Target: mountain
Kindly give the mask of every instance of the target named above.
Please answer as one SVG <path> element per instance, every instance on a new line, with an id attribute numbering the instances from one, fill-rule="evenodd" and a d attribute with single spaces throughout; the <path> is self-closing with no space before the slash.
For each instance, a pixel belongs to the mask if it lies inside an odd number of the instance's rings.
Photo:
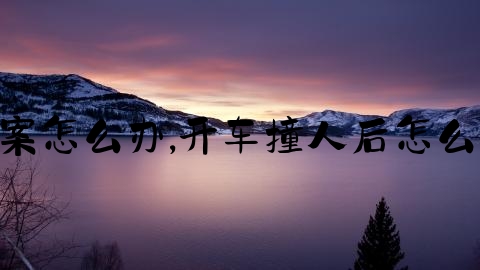
<path id="1" fill-rule="evenodd" d="M 33 119 L 35 123 L 31 130 L 25 131 L 32 133 L 48 133 L 42 126 L 56 113 L 61 119 L 77 120 L 70 125 L 74 127 L 75 134 L 87 134 L 96 122 L 100 119 L 105 119 L 110 134 L 131 134 L 129 123 L 141 122 L 143 117 L 148 121 L 154 122 L 161 130 L 164 135 L 183 135 L 191 132 L 191 127 L 187 124 L 187 120 L 197 116 L 181 112 L 165 110 L 149 101 L 130 94 L 121 93 L 115 90 L 74 74 L 66 75 L 35 75 L 4 73 L 0 73 L 0 111 L 2 119 L 12 119 L 15 114 L 27 119 Z M 223 121 L 209 117 L 208 126 L 216 128 L 219 133 L 228 132 L 228 127 Z"/>
<path id="2" fill-rule="evenodd" d="M 425 127 L 425 132 L 420 136 L 432 136 L 439 137 L 447 124 L 454 119 L 458 120 L 462 137 L 476 138 L 480 138 L 480 106 L 465 107 L 453 109 L 407 109 L 394 112 L 388 116 L 369 115 L 365 115 L 327 110 L 320 112 L 312 113 L 306 116 L 298 118 L 298 126 L 303 128 L 305 135 L 314 135 L 321 121 L 325 121 L 329 124 L 328 133 L 332 135 L 341 136 L 361 135 L 361 131 L 360 122 L 381 118 L 386 122 L 382 125 L 373 129 L 382 128 L 388 129 L 386 135 L 397 136 L 410 136 L 410 126 L 403 128 L 397 128 L 397 126 L 406 115 L 410 115 L 413 120 L 428 120 L 427 122 L 415 124 L 417 127 L 421 126 Z"/>
<path id="3" fill-rule="evenodd" d="M 402 129 L 395 129 L 396 125 L 407 115 L 411 115 L 413 119 L 426 119 L 430 121 L 420 124 L 426 128 L 426 133 L 422 134 L 422 136 L 440 136 L 445 127 L 451 120 L 456 119 L 460 125 L 461 137 L 480 138 L 480 105 L 476 106 L 464 107 L 453 109 L 407 109 L 394 112 L 385 119 L 386 123 L 385 125 L 389 132 L 391 134 L 399 136 L 409 136 L 409 127 Z"/>
<path id="4" fill-rule="evenodd" d="M 56 130 L 47 130 L 42 127 L 55 113 L 62 119 L 77 121 L 68 125 L 74 126 L 75 134 L 87 134 L 99 119 L 105 119 L 110 134 L 132 134 L 129 123 L 141 122 L 143 117 L 147 121 L 154 122 L 161 130 L 164 135 L 178 136 L 191 133 L 191 128 L 187 123 L 188 119 L 198 116 L 177 111 L 170 111 L 156 105 L 149 101 L 130 94 L 121 93 L 115 90 L 74 74 L 66 75 L 35 75 L 4 73 L 0 73 L 0 119 L 12 119 L 15 114 L 35 121 L 35 125 L 25 132 L 44 134 L 54 134 Z M 397 124 L 408 114 L 412 116 L 413 120 L 427 119 L 429 121 L 420 125 L 427 127 L 423 136 L 439 136 L 447 124 L 454 119 L 459 120 L 462 136 L 473 138 L 480 138 L 480 106 L 473 106 L 454 109 L 407 109 L 394 112 L 388 116 L 365 115 L 327 110 L 320 112 L 316 112 L 297 118 L 296 127 L 302 127 L 299 135 L 314 135 L 322 121 L 329 123 L 328 134 L 332 136 L 346 136 L 357 135 L 361 133 L 359 123 L 381 117 L 385 120 L 385 124 L 379 128 L 387 128 L 388 135 L 401 136 L 409 136 L 410 127 L 402 128 L 396 128 Z M 230 134 L 231 132 L 227 124 L 221 120 L 208 117 L 208 126 L 217 128 L 217 134 Z M 265 130 L 272 127 L 272 122 L 266 121 L 254 121 L 255 125 L 250 131 L 254 133 L 265 134 Z M 283 129 L 279 122 L 285 119 L 277 119 L 276 124 L 277 128 Z"/>

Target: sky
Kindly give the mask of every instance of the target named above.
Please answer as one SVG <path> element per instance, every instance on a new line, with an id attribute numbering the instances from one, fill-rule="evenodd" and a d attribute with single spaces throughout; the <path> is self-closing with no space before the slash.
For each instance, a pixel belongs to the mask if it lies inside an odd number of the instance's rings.
<path id="1" fill-rule="evenodd" d="M 450 108 L 480 104 L 480 1 L 408 0 L 374 1 L 343 0 L 321 1 L 246 0 L 240 1 L 182 0 L 168 1 L 108 1 L 104 0 L 60 1 L 53 0 L 37 1 L 3 1 L 0 5 L 0 71 L 36 74 L 78 74 L 126 93 L 131 93 L 151 101 L 164 108 L 222 119 L 251 118 L 259 120 L 285 119 L 287 115 L 297 117 L 327 109 L 366 114 L 388 115 L 395 110 L 409 108 Z"/>

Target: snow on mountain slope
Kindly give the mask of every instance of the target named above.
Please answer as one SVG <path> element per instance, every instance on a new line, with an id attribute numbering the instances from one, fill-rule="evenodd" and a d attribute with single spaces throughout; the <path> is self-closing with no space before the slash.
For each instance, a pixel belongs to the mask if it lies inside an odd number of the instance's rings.
<path id="1" fill-rule="evenodd" d="M 121 93 L 111 88 L 99 84 L 77 75 L 37 75 L 0 73 L 0 111 L 2 119 L 11 119 L 15 115 L 19 115 L 24 118 L 34 119 L 35 125 L 32 129 L 25 132 L 38 133 L 50 132 L 41 126 L 51 117 L 56 114 L 62 119 L 77 120 L 72 124 L 76 134 L 87 134 L 99 119 L 104 119 L 107 123 L 107 128 L 111 133 L 122 134 L 131 134 L 130 123 L 141 122 L 143 118 L 156 124 L 165 135 L 181 135 L 191 132 L 191 127 L 187 125 L 187 120 L 197 116 L 178 112 L 168 111 L 148 101 L 132 95 Z M 226 127 L 223 122 L 216 119 L 210 119 L 211 125 L 222 133 Z"/>
<path id="2" fill-rule="evenodd" d="M 100 118 L 107 122 L 108 130 L 116 134 L 131 134 L 130 123 L 141 122 L 144 117 L 146 121 L 154 122 L 161 130 L 164 135 L 183 135 L 191 132 L 191 127 L 187 124 L 187 120 L 197 116 L 177 111 L 168 111 L 146 100 L 133 95 L 122 93 L 77 75 L 36 75 L 5 73 L 0 73 L 0 115 L 2 119 L 11 119 L 15 115 L 36 120 L 36 124 L 33 129 L 26 132 L 41 133 L 55 132 L 46 130 L 41 126 L 55 113 L 62 119 L 73 119 L 77 121 L 73 124 L 76 134 L 86 134 Z M 439 136 L 447 124 L 454 119 L 459 120 L 462 136 L 469 137 L 480 137 L 480 105 L 453 109 L 407 109 L 394 112 L 388 116 L 366 115 L 328 110 L 313 113 L 297 118 L 298 122 L 295 126 L 302 127 L 299 135 L 314 135 L 322 121 L 329 123 L 328 134 L 335 136 L 347 136 L 360 134 L 361 129 L 358 123 L 382 117 L 386 123 L 380 128 L 386 128 L 389 135 L 409 136 L 409 128 L 397 128 L 398 123 L 408 114 L 415 120 L 426 119 L 430 121 L 420 124 L 426 127 L 426 136 Z M 217 119 L 209 118 L 208 125 L 216 128 L 218 134 L 231 134 L 230 129 L 226 123 Z M 256 121 L 251 133 L 265 134 L 265 129 L 272 127 L 272 122 L 266 121 Z M 276 119 L 277 128 L 284 129 L 280 124 L 283 119 Z"/>
<path id="3" fill-rule="evenodd" d="M 407 114 L 412 116 L 413 120 L 418 120 L 425 119 L 429 121 L 419 124 L 427 129 L 424 135 L 431 136 L 439 136 L 447 124 L 455 118 L 460 124 L 460 129 L 462 136 L 469 137 L 480 137 L 480 106 L 473 106 L 471 107 L 465 107 L 454 109 L 409 109 L 397 111 L 385 118 L 387 129 L 397 135 L 408 135 L 409 129 L 395 129 L 396 126 Z"/>

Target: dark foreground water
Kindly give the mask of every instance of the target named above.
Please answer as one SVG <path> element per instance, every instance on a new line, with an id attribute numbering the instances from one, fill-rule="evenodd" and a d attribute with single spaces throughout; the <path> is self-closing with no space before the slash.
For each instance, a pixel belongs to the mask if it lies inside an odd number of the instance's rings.
<path id="1" fill-rule="evenodd" d="M 74 137 L 80 146 L 69 155 L 63 155 L 44 149 L 45 142 L 51 137 L 36 137 L 35 145 L 42 163 L 41 170 L 47 184 L 54 185 L 58 195 L 70 201 L 71 218 L 50 229 L 59 238 L 74 238 L 80 243 L 87 244 L 97 240 L 103 243 L 117 241 L 127 269 L 347 269 L 353 265 L 357 244 L 380 196 L 385 196 L 400 231 L 401 245 L 406 254 L 404 262 L 414 269 L 471 269 L 475 260 L 474 247 L 480 236 L 480 146 L 478 141 L 474 142 L 476 148 L 472 154 L 465 153 L 447 154 L 437 139 L 429 139 L 433 146 L 423 155 L 415 155 L 398 149 L 399 138 L 388 138 L 385 153 L 353 153 L 358 143 L 358 138 L 342 139 L 349 145 L 341 151 L 336 151 L 325 141 L 315 150 L 308 147 L 313 137 L 301 137 L 300 145 L 304 151 L 286 154 L 266 152 L 269 138 L 261 136 L 252 137 L 260 144 L 244 146 L 243 153 L 238 154 L 238 147 L 223 143 L 234 139 L 229 136 L 209 137 L 209 152 L 205 157 L 201 151 L 202 141 L 198 140 L 194 150 L 187 152 L 191 141 L 178 138 L 165 138 L 157 143 L 157 150 L 151 154 L 144 151 L 133 153 L 134 145 L 129 137 L 119 138 L 122 148 L 119 154 L 110 153 L 94 154 L 83 137 Z M 54 266 L 60 269 L 79 269 L 80 260 L 71 260 Z M 0 155 L 3 167 L 14 160 L 14 155 Z M 171 155 L 169 147 L 176 144 L 176 152 Z M 150 138 L 145 138 L 144 146 L 149 148 Z"/>

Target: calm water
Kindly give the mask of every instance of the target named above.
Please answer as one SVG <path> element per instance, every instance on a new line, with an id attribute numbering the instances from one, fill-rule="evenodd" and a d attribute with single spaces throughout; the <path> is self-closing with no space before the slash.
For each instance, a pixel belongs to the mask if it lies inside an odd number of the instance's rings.
<path id="1" fill-rule="evenodd" d="M 202 155 L 200 139 L 194 150 L 187 152 L 191 141 L 178 138 L 166 138 L 158 143 L 155 153 L 132 153 L 135 146 L 129 138 L 119 138 L 122 148 L 120 154 L 108 153 L 94 154 L 83 137 L 74 137 L 80 146 L 69 156 L 47 151 L 43 146 L 49 137 L 36 137 L 35 145 L 42 163 L 41 170 L 47 184 L 54 185 L 57 193 L 63 198 L 71 200 L 71 218 L 51 229 L 59 238 L 75 236 L 76 241 L 87 244 L 97 239 L 104 243 L 114 241 L 119 243 L 126 269 L 347 269 L 353 265 L 357 244 L 380 196 L 385 196 L 400 231 L 402 249 L 406 252 L 405 263 L 413 269 L 471 269 L 475 258 L 473 250 L 480 233 L 480 145 L 476 140 L 473 154 L 464 153 L 447 154 L 437 139 L 429 139 L 433 146 L 423 155 L 415 155 L 398 149 L 399 138 L 387 138 L 387 147 L 384 153 L 353 153 L 358 143 L 358 138 L 342 139 L 349 145 L 341 151 L 336 151 L 325 141 L 315 150 L 308 147 L 312 137 L 300 137 L 302 152 L 284 154 L 267 152 L 268 137 L 254 136 L 259 145 L 244 145 L 243 154 L 238 154 L 238 147 L 223 143 L 234 139 L 229 136 L 209 137 L 209 152 L 207 156 Z M 0 155 L 3 166 L 14 160 L 13 155 Z M 73 261 L 62 269 L 76 269 L 80 261 Z M 176 144 L 176 152 L 171 155 L 169 147 Z M 145 138 L 144 146 L 149 148 L 150 138 Z"/>

